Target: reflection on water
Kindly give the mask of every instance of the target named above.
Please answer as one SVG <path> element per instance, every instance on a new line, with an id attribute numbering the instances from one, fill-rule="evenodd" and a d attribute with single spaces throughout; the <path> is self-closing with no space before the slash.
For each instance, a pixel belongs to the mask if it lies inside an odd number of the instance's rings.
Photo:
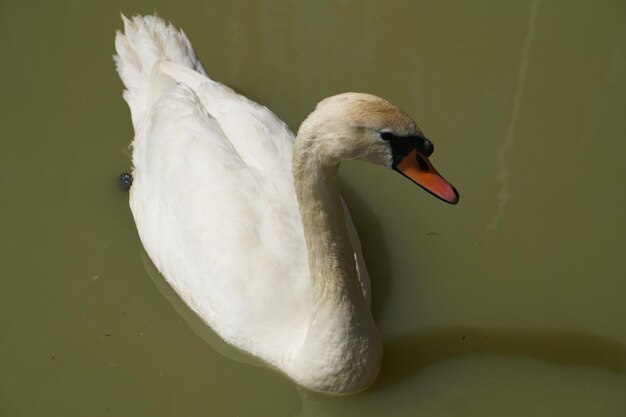
<path id="1" fill-rule="evenodd" d="M 226 358 L 235 361 L 255 366 L 263 366 L 262 362 L 251 355 L 234 347 L 226 342 L 220 337 L 208 326 L 183 302 L 172 288 L 158 271 L 145 252 L 143 250 L 140 255 L 147 275 L 150 277 L 163 297 L 167 299 L 178 315 L 183 318 L 191 330 L 214 350 Z"/>
<path id="2" fill-rule="evenodd" d="M 519 72 L 514 96 L 513 97 L 513 108 L 510 119 L 503 142 L 498 151 L 498 157 L 499 171 L 496 177 L 501 183 L 501 188 L 498 194 L 498 211 L 491 221 L 487 226 L 487 230 L 496 230 L 499 219 L 504 213 L 505 208 L 509 198 L 509 189 L 510 173 L 507 162 L 508 157 L 508 153 L 513 146 L 515 130 L 519 115 L 524 87 L 526 80 L 532 41 L 535 36 L 537 16 L 541 0 L 532 0 L 528 21 L 528 27 L 522 50 Z"/>
<path id="3" fill-rule="evenodd" d="M 4 2 L 0 8 L 0 57 L 0 104 L 0 312 L 0 416 L 342 416 L 626 416 L 626 286 L 622 260 L 626 239 L 626 195 L 622 191 L 626 93 L 626 2 L 554 0 L 409 2 L 357 1 L 294 2 L 242 0 L 232 2 L 117 0 L 109 2 Z M 348 90 L 380 94 L 409 112 L 436 145 L 433 163 L 464 195 L 459 206 L 447 207 L 392 171 L 360 163 L 346 163 L 341 170 L 343 192 L 361 235 L 373 286 L 373 311 L 386 344 L 382 375 L 372 388 L 356 396 L 334 397 L 304 391 L 279 374 L 222 342 L 182 303 L 144 257 L 128 207 L 128 195 L 116 185 L 117 175 L 129 168 L 128 144 L 133 131 L 112 61 L 114 31 L 122 26 L 118 15 L 156 11 L 186 30 L 210 74 L 268 105 L 295 128 L 321 97 Z"/>

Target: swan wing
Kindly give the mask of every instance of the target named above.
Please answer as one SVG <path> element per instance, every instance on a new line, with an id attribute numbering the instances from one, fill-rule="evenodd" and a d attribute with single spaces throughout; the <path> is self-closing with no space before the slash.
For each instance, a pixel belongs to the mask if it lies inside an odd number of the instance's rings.
<path id="1" fill-rule="evenodd" d="M 189 86 L 198 96 L 202 104 L 210 115 L 219 123 L 220 127 L 237 152 L 249 167 L 265 170 L 272 170 L 279 166 L 291 171 L 291 159 L 294 136 L 289 127 L 270 110 L 238 93 L 223 84 L 214 81 L 195 71 L 190 68 L 170 62 L 161 62 L 159 66 L 160 71 L 178 82 Z"/>
<path id="2" fill-rule="evenodd" d="M 284 349 L 295 344 L 304 336 L 310 303 L 307 255 L 289 163 L 283 162 L 279 148 L 275 147 L 274 167 L 269 165 L 270 150 L 262 156 L 238 152 L 243 145 L 226 132 L 248 132 L 241 140 L 253 147 L 255 143 L 273 141 L 267 137 L 275 127 L 270 123 L 267 129 L 246 125 L 257 118 L 260 111 L 252 105 L 252 115 L 246 113 L 234 97 L 226 97 L 217 117 L 206 108 L 205 101 L 225 90 L 206 78 L 198 87 L 198 93 L 186 84 L 171 85 L 151 106 L 145 120 L 140 123 L 133 151 L 135 181 L 131 190 L 130 203 L 142 242 L 155 265 L 184 301 L 206 322 L 230 343 L 260 356 L 271 363 L 277 363 L 285 353 Z M 240 117 L 240 127 L 227 126 L 229 108 Z M 161 81 L 158 88 L 166 88 L 167 82 Z"/>

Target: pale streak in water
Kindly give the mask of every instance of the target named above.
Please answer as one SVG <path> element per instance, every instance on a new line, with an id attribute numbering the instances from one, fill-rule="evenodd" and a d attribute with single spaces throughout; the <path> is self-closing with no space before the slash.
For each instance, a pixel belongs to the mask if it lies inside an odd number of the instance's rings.
<path id="1" fill-rule="evenodd" d="M 511 117 L 509 122 L 504 140 L 498 152 L 498 159 L 499 171 L 495 177 L 502 184 L 498 196 L 498 211 L 487 226 L 487 230 L 492 231 L 496 229 L 499 221 L 503 214 L 506 205 L 509 199 L 509 189 L 510 171 L 507 165 L 507 159 L 508 152 L 513 145 L 515 129 L 521 105 L 522 94 L 525 84 L 529 60 L 530 49 L 535 33 L 536 27 L 535 27 L 539 6 L 541 0 L 533 0 L 531 6 L 528 21 L 528 27 L 523 46 L 519 73 L 515 92 Z"/>

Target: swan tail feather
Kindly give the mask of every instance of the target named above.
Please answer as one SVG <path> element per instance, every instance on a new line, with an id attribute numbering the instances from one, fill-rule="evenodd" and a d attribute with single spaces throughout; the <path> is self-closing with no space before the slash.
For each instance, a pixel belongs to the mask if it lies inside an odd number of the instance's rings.
<path id="1" fill-rule="evenodd" d="M 122 15 L 124 26 L 124 32 L 117 31 L 115 40 L 116 54 L 114 59 L 118 73 L 125 86 L 124 97 L 130 107 L 134 124 L 148 107 L 151 93 L 150 88 L 151 76 L 154 66 L 160 62 L 171 62 L 188 68 L 206 77 L 206 72 L 194 51 L 190 41 L 182 30 L 177 30 L 171 23 L 167 23 L 161 18 L 155 15 L 126 17 Z"/>

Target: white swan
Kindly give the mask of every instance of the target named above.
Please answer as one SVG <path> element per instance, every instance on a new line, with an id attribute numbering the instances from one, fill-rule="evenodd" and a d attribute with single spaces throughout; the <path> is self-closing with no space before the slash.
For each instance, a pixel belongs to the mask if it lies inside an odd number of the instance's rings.
<path id="1" fill-rule="evenodd" d="M 134 181 L 130 191 L 130 204 L 142 243 L 155 265 L 183 300 L 210 326 L 228 342 L 268 362 L 308 389 L 337 393 L 353 393 L 369 387 L 379 373 L 382 351 L 381 341 L 369 309 L 369 282 L 356 231 L 340 196 L 336 173 L 341 159 L 362 159 L 397 170 L 440 198 L 453 204 L 459 200 L 456 190 L 438 174 L 427 159 L 433 146 L 405 113 L 383 99 L 367 94 L 347 93 L 324 99 L 303 123 L 295 140 L 287 126 L 266 108 L 209 79 L 185 35 L 154 15 L 124 20 L 124 32 L 116 34 L 116 67 L 125 85 L 124 97 L 130 107 L 135 134 L 132 157 Z"/>

